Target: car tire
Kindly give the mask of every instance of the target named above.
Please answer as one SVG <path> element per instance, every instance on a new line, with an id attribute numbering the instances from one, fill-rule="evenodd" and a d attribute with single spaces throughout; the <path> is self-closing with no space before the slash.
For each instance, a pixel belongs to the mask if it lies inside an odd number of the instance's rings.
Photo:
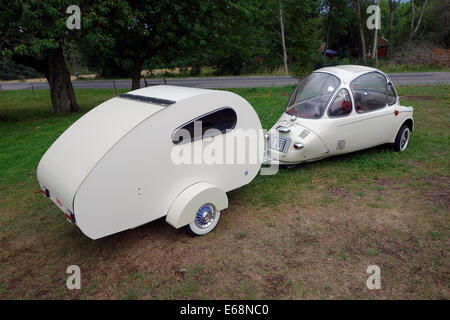
<path id="1" fill-rule="evenodd" d="M 206 203 L 199 208 L 196 213 L 194 221 L 186 226 L 186 229 L 188 233 L 194 236 L 199 236 L 204 235 L 212 231 L 216 226 L 220 218 L 220 211 L 216 210 L 215 206 L 210 203 Z"/>
<path id="2" fill-rule="evenodd" d="M 398 152 L 400 152 L 404 151 L 407 147 L 408 146 L 411 132 L 408 126 L 406 125 L 402 125 L 396 136 L 394 144 L 394 150 Z"/>

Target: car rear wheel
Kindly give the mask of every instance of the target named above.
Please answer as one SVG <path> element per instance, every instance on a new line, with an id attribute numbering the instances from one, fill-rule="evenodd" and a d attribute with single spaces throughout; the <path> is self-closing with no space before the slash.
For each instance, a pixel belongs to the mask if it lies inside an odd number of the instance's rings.
<path id="1" fill-rule="evenodd" d="M 394 150 L 399 152 L 403 151 L 407 148 L 409 141 L 410 137 L 410 133 L 411 133 L 409 128 L 407 125 L 403 125 L 400 129 L 395 139 L 394 146 Z"/>
<path id="2" fill-rule="evenodd" d="M 186 229 L 191 235 L 198 236 L 206 234 L 212 231 L 216 226 L 220 218 L 220 211 L 216 210 L 215 206 L 210 203 L 206 203 L 199 208 L 196 213 L 194 221 L 186 226 Z"/>

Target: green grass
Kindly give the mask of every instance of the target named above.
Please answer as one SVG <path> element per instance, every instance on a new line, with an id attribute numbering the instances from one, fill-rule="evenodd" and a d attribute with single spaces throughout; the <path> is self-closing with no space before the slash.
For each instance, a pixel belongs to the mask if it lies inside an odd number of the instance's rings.
<path id="1" fill-rule="evenodd" d="M 175 299 L 210 298 L 256 299 L 261 298 L 449 298 L 448 274 L 449 204 L 449 133 L 450 87 L 446 85 L 433 86 L 410 86 L 398 88 L 402 104 L 414 106 L 415 128 L 408 149 L 402 153 L 394 153 L 388 145 L 281 170 L 274 176 L 257 176 L 251 184 L 229 193 L 230 207 L 223 214 L 217 229 L 208 236 L 193 238 L 159 220 L 138 228 L 95 241 L 88 239 L 76 228 L 65 222 L 65 218 L 51 202 L 34 193 L 39 188 L 36 178 L 36 167 L 43 154 L 58 136 L 89 109 L 114 96 L 114 90 L 75 90 L 82 113 L 63 115 L 53 115 L 48 91 L 2 91 L 0 98 L 0 298 L 56 298 Z M 231 89 L 249 101 L 258 113 L 264 128 L 270 128 L 282 113 L 292 87 Z M 365 289 L 365 270 L 370 263 L 381 266 L 383 288 L 380 292 Z M 65 287 L 66 269 L 69 264 L 78 264 L 82 271 L 82 290 L 69 291 Z"/>

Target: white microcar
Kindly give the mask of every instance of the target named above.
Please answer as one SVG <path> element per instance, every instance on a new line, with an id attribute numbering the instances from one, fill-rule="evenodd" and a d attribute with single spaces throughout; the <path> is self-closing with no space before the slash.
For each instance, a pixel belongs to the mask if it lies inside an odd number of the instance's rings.
<path id="1" fill-rule="evenodd" d="M 165 216 L 168 223 L 177 228 L 186 226 L 189 232 L 195 235 L 205 234 L 214 229 L 220 217 L 220 211 L 228 207 L 227 192 L 249 183 L 259 171 L 264 153 L 264 139 L 259 118 L 255 111 L 245 99 L 231 92 L 171 86 L 153 86 L 129 92 L 113 98 L 101 104 L 87 113 L 72 125 L 54 142 L 41 159 L 37 169 L 37 177 L 43 193 L 55 203 L 65 214 L 67 219 L 79 227 L 84 234 L 93 239 L 99 238 L 141 225 Z M 181 153 L 215 148 L 219 151 L 223 144 L 223 138 L 247 130 L 253 130 L 262 143 L 256 158 L 255 151 L 243 146 L 237 148 L 236 153 L 252 160 L 235 163 L 223 163 L 216 161 L 205 163 L 203 159 L 196 159 L 192 162 L 182 161 Z"/>
<path id="2" fill-rule="evenodd" d="M 398 95 L 392 82 L 386 74 L 376 69 L 357 65 L 343 65 L 319 69 L 303 79 L 295 89 L 289 99 L 283 114 L 266 136 L 268 148 L 272 161 L 277 161 L 281 164 L 289 165 L 316 160 L 335 155 L 347 153 L 387 143 L 392 143 L 396 151 L 403 151 L 407 148 L 411 133 L 414 127 L 413 120 L 413 107 L 401 106 Z"/>

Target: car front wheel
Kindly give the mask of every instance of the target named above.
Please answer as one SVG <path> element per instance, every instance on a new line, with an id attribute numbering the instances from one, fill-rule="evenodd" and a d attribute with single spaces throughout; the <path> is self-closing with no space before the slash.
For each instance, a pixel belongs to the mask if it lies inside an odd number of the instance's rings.
<path id="1" fill-rule="evenodd" d="M 410 136 L 411 131 L 407 125 L 403 125 L 400 129 L 395 139 L 394 146 L 394 150 L 398 152 L 404 151 L 407 147 L 409 142 Z"/>
<path id="2" fill-rule="evenodd" d="M 187 231 L 192 235 L 197 236 L 204 235 L 212 231 L 216 226 L 220 218 L 220 211 L 216 210 L 215 206 L 210 203 L 206 203 L 199 208 L 196 213 L 194 221 L 186 226 Z"/>

